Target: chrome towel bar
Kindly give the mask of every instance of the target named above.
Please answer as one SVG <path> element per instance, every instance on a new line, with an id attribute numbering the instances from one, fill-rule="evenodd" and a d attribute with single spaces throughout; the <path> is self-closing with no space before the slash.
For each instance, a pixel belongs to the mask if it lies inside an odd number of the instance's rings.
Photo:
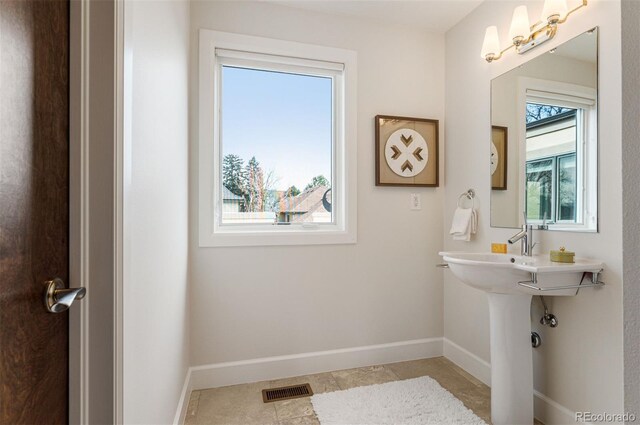
<path id="1" fill-rule="evenodd" d="M 532 279 L 528 281 L 520 281 L 516 283 L 521 286 L 538 291 L 543 292 L 559 290 L 573 289 L 577 289 L 603 286 L 605 283 L 599 280 L 600 275 L 603 270 L 598 271 L 600 272 L 591 272 L 591 283 L 583 284 L 584 279 L 589 272 L 584 272 L 581 280 L 579 284 L 575 285 L 568 285 L 550 288 L 542 288 L 537 285 L 538 284 L 537 273 L 531 272 Z"/>

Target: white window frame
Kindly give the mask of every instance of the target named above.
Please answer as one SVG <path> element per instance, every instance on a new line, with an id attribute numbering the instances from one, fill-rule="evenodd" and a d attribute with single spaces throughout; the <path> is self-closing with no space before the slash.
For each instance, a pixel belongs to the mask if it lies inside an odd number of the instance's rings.
<path id="1" fill-rule="evenodd" d="M 356 243 L 357 239 L 357 106 L 357 53 L 349 50 L 201 29 L 199 33 L 199 129 L 198 133 L 199 161 L 198 183 L 199 209 L 199 243 L 201 247 L 338 244 Z M 220 219 L 222 187 L 221 180 L 222 161 L 220 133 L 220 77 L 222 64 L 243 65 L 252 69 L 259 69 L 269 63 L 268 69 L 278 68 L 279 70 L 314 75 L 314 69 L 323 69 L 322 76 L 332 75 L 334 91 L 334 136 L 332 174 L 333 223 L 307 223 L 283 226 L 268 224 L 221 225 Z"/>
<path id="2" fill-rule="evenodd" d="M 524 77 L 518 77 L 518 136 L 520 149 L 519 156 L 519 163 L 526 164 L 526 102 L 558 105 L 583 110 L 578 115 L 577 130 L 582 132 L 582 145 L 577 146 L 577 153 L 576 164 L 579 182 L 577 211 L 578 223 L 561 222 L 548 225 L 549 230 L 556 230 L 586 232 L 598 232 L 598 181 L 598 155 L 597 90 L 593 88 L 561 82 Z M 520 173 L 519 190 L 523 205 L 526 205 L 526 173 Z"/>

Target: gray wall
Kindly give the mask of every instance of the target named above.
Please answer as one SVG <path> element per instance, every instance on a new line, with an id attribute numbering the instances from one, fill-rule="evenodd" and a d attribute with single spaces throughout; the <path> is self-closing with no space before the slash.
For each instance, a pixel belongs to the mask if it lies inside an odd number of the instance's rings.
<path id="1" fill-rule="evenodd" d="M 623 250 L 624 308 L 625 410 L 640 415 L 640 354 L 638 350 L 640 345 L 640 193 L 638 189 L 640 185 L 640 32 L 640 2 L 636 0 L 622 0 L 622 142 L 623 194 Z"/>

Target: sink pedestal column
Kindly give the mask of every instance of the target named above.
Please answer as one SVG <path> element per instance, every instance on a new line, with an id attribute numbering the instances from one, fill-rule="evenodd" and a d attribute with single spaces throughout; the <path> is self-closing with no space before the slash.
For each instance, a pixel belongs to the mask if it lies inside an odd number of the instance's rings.
<path id="1" fill-rule="evenodd" d="M 492 424 L 497 425 L 506 425 L 533 424 L 533 371 L 532 360 L 530 307 L 532 295 L 524 295 L 488 293 L 490 317 L 491 389 L 491 408 Z"/>

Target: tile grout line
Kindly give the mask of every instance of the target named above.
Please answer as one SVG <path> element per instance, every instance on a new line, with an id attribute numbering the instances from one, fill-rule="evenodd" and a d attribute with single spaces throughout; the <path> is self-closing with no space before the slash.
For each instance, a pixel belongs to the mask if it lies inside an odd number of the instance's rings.
<path id="1" fill-rule="evenodd" d="M 344 389 L 340 384 L 338 380 L 334 374 L 334 371 L 330 372 L 329 372 L 333 379 L 336 383 L 336 384 L 340 390 L 344 390 Z"/>
<path id="2" fill-rule="evenodd" d="M 400 381 L 402 380 L 399 376 L 399 375 L 394 372 L 392 368 L 391 368 L 386 365 L 382 365 L 382 367 L 393 375 L 396 379 L 396 381 Z"/>

